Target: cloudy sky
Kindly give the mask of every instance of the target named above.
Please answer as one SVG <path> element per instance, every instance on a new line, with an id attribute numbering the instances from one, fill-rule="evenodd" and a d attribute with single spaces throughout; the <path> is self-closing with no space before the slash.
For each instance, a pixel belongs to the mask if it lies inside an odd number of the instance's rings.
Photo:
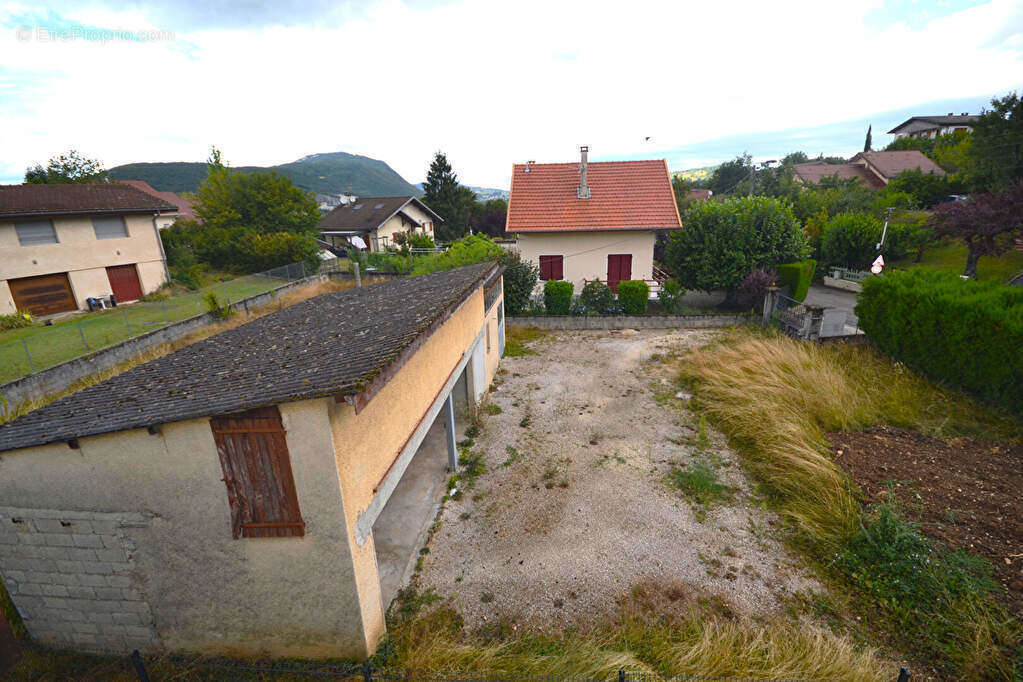
<path id="1" fill-rule="evenodd" d="M 867 124 L 873 124 L 875 147 L 888 141 L 883 132 L 911 114 L 976 113 L 993 96 L 1023 89 L 1023 0 L 834 0 L 679 2 L 572 0 L 337 0 L 289 0 L 225 3 L 197 0 L 0 2 L 0 182 L 19 182 L 26 168 L 72 147 L 111 166 L 134 161 L 204 160 L 215 143 L 233 165 L 282 163 L 312 153 L 342 150 L 383 159 L 411 182 L 421 181 L 434 151 L 443 149 L 466 184 L 507 187 L 512 162 L 574 160 L 578 144 L 591 144 L 593 159 L 668 157 L 672 168 L 696 167 L 724 160 L 746 150 L 768 159 L 798 148 L 812 154 L 849 154 L 861 148 Z"/>

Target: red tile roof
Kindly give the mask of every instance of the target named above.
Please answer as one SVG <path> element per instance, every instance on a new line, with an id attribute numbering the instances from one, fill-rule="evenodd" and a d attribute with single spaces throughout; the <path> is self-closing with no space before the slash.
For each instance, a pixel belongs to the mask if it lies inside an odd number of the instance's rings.
<path id="1" fill-rule="evenodd" d="M 0 218 L 59 215 L 150 213 L 158 212 L 167 213 L 177 210 L 176 206 L 158 197 L 154 197 L 129 186 L 114 183 L 106 184 L 31 184 L 0 186 Z"/>
<path id="2" fill-rule="evenodd" d="M 944 176 L 945 172 L 941 167 L 919 150 L 908 150 L 906 151 L 878 151 L 862 152 L 853 157 L 850 161 L 855 163 L 859 158 L 865 161 L 888 179 L 891 180 L 905 170 L 918 169 L 925 173 L 931 173 Z"/>
<path id="3" fill-rule="evenodd" d="M 794 171 L 801 180 L 808 184 L 819 184 L 822 179 L 835 175 L 840 179 L 854 179 L 862 181 L 870 187 L 878 189 L 884 186 L 884 182 L 868 169 L 861 165 L 849 163 L 843 164 L 832 164 L 821 161 L 805 163 L 794 165 Z"/>
<path id="4" fill-rule="evenodd" d="M 173 192 L 157 190 L 144 181 L 138 180 L 118 180 L 117 182 L 131 186 L 154 197 L 160 198 L 178 207 L 179 216 L 184 219 L 193 220 L 197 220 L 193 207 L 193 200 L 181 196 Z"/>
<path id="5" fill-rule="evenodd" d="M 523 232 L 598 231 L 625 230 L 665 230 L 681 228 L 681 223 L 665 160 L 635 161 L 594 162 L 588 163 L 589 198 L 579 199 L 577 194 L 580 178 L 580 163 L 530 164 L 514 164 L 506 230 L 510 233 Z"/>

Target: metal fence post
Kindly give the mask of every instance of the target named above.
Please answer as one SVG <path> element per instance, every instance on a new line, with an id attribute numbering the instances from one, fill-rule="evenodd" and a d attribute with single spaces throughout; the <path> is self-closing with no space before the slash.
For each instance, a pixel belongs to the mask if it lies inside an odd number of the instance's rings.
<path id="1" fill-rule="evenodd" d="M 89 348 L 85 338 L 83 329 L 82 328 L 81 322 L 77 322 L 77 325 L 84 348 L 86 352 L 89 352 Z"/>
<path id="2" fill-rule="evenodd" d="M 620 669 L 618 673 L 618 678 L 619 682 L 625 682 L 626 677 L 626 673 L 624 669 Z"/>
<path id="3" fill-rule="evenodd" d="M 136 673 L 137 677 L 140 682 L 150 682 L 150 679 L 144 665 L 138 650 L 136 648 L 129 657 Z"/>
<path id="4" fill-rule="evenodd" d="M 169 325 L 169 318 L 167 313 L 165 299 L 161 299 L 161 306 L 164 318 L 165 318 L 165 325 Z"/>
<path id="5" fill-rule="evenodd" d="M 898 682 L 908 682 L 911 676 L 907 668 L 901 666 L 898 678 L 897 677 Z"/>
<path id="6" fill-rule="evenodd" d="M 301 279 L 303 279 L 307 276 L 306 273 L 306 268 L 305 263 L 303 260 L 300 264 Z"/>
<path id="7" fill-rule="evenodd" d="M 363 665 L 363 676 L 364 682 L 372 682 L 372 667 L 368 659 Z"/>
<path id="8" fill-rule="evenodd" d="M 202 309 L 198 291 L 197 293 L 196 291 L 195 297 L 196 301 L 197 311 L 198 314 L 202 314 Z"/>
<path id="9" fill-rule="evenodd" d="M 359 263 L 353 261 L 352 265 L 354 276 L 355 281 L 355 285 L 357 288 L 362 286 L 361 283 L 360 268 Z"/>
<path id="10" fill-rule="evenodd" d="M 30 374 L 35 372 L 34 364 L 32 360 L 26 340 L 23 337 L 21 340 L 27 357 L 30 368 Z"/>
<path id="11" fill-rule="evenodd" d="M 132 330 L 126 311 L 123 307 L 122 310 L 123 316 L 128 332 L 130 339 L 133 335 Z"/>

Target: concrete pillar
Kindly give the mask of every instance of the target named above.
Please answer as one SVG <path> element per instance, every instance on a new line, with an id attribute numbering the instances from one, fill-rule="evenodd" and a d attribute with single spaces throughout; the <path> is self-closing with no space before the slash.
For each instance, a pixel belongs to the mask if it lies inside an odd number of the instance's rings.
<path id="1" fill-rule="evenodd" d="M 448 452 L 449 469 L 453 471 L 457 469 L 458 461 L 454 416 L 454 411 L 453 398 L 450 391 L 445 402 L 444 413 L 444 419 Z"/>
<path id="2" fill-rule="evenodd" d="M 777 297 L 779 288 L 771 285 L 767 290 L 764 301 L 762 316 L 762 324 L 765 328 L 770 325 L 777 302 Z"/>

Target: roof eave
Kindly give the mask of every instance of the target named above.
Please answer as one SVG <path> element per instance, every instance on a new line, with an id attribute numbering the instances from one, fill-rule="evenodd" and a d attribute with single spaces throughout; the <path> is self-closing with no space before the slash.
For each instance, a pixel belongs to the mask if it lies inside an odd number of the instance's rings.
<path id="1" fill-rule="evenodd" d="M 81 215 L 112 215 L 135 214 L 158 214 L 180 212 L 180 208 L 167 206 L 160 208 L 112 209 L 43 211 L 23 212 L 14 212 L 0 213 L 0 220 L 28 217 L 63 217 Z"/>
<path id="2" fill-rule="evenodd" d="M 553 228 L 514 228 L 510 227 L 506 228 L 506 232 L 511 234 L 520 233 L 565 233 L 596 232 L 647 231 L 656 232 L 682 229 L 682 224 L 670 226 L 636 227 L 589 228 L 567 228 L 561 229 Z"/>

